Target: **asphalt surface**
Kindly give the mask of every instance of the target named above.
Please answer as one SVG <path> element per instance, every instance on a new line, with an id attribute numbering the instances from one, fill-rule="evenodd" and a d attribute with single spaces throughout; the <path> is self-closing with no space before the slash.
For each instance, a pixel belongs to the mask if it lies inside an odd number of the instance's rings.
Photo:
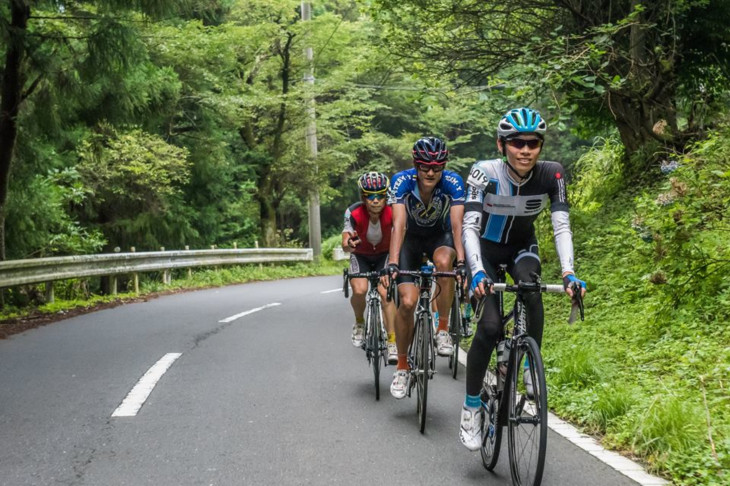
<path id="1" fill-rule="evenodd" d="M 458 441 L 459 416 L 464 394 L 463 370 L 453 381 L 446 358 L 438 359 L 436 377 L 429 384 L 428 418 L 425 434 L 419 434 L 415 397 L 395 401 L 388 392 L 394 366 L 382 369 L 380 402 L 375 401 L 372 374 L 362 351 L 350 345 L 351 309 L 341 292 L 320 293 L 341 287 L 341 277 L 323 277 L 248 284 L 172 295 L 80 316 L 0 340 L 0 485 L 272 485 L 380 483 L 390 485 L 511 484 L 505 441 L 498 466 L 492 474 L 482 467 L 479 453 L 468 452 Z M 630 485 L 637 484 L 551 431 L 543 485 Z M 136 417 L 110 416 L 148 369 L 167 353 L 183 353 L 158 382 Z M 219 320 L 274 302 L 282 303 L 224 324 Z"/>

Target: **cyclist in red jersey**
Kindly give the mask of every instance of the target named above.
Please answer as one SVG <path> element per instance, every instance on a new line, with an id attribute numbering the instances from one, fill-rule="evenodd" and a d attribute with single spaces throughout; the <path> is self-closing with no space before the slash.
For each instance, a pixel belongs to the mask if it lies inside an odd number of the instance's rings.
<path id="1" fill-rule="evenodd" d="M 387 203 L 388 179 L 386 175 L 378 172 L 369 172 L 362 175 L 357 182 L 361 193 L 361 201 L 350 206 L 345 213 L 344 228 L 342 234 L 342 249 L 350 254 L 350 273 L 356 273 L 383 270 L 387 264 L 392 226 L 392 209 Z M 356 317 L 352 333 L 352 344 L 357 347 L 362 346 L 364 326 L 365 297 L 368 289 L 368 281 L 364 278 L 355 278 L 350 281 L 352 289 L 351 304 Z M 394 302 L 387 302 L 385 288 L 381 285 L 378 289 L 382 299 L 384 322 L 387 334 L 388 363 L 397 364 L 397 351 L 395 339 L 394 324 L 396 310 Z"/>

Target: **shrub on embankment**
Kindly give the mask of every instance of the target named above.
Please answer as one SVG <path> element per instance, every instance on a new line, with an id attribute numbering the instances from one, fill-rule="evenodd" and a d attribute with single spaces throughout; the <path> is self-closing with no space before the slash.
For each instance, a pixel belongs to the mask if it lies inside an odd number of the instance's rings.
<path id="1" fill-rule="evenodd" d="M 635 454 L 648 463 L 649 469 L 683 485 L 730 483 L 730 262 L 730 128 L 722 128 L 694 146 L 690 152 L 630 180 L 623 173 L 619 143 L 609 140 L 597 145 L 579 161 L 571 190 L 571 215 L 576 253 L 577 274 L 589 283 L 585 322 L 567 325 L 568 304 L 562 299 L 546 296 L 546 326 L 543 347 L 550 392 L 550 406 L 559 414 L 581 424 L 589 432 L 600 435 L 605 445 Z M 539 229 L 545 277 L 560 274 L 548 219 L 542 218 Z"/>

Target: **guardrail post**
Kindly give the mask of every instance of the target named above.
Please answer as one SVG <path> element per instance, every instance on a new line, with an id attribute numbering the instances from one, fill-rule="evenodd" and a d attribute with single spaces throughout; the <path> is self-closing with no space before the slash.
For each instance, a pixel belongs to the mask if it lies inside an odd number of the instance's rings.
<path id="1" fill-rule="evenodd" d="M 135 294 L 139 294 L 139 276 L 137 272 L 133 273 L 134 290 Z M 130 249 L 131 252 L 134 253 L 136 252 L 136 249 L 133 245 Z"/>
<path id="2" fill-rule="evenodd" d="M 117 286 L 118 280 L 116 273 L 115 275 L 110 275 L 110 291 L 111 295 L 117 295 L 118 291 L 118 284 Z M 120 247 L 115 247 L 113 251 L 116 253 L 120 253 Z"/>
<path id="3" fill-rule="evenodd" d="M 169 268 L 163 270 L 163 276 L 162 274 L 163 280 L 163 284 L 168 286 L 171 282 L 171 271 Z M 164 247 L 160 247 L 160 251 L 163 252 L 165 251 L 165 247 L 163 246 Z"/>
<path id="4" fill-rule="evenodd" d="M 192 279 L 192 271 L 191 267 L 188 267 L 187 269 L 187 273 L 188 279 Z M 190 249 L 189 246 L 190 245 L 185 245 L 184 249 L 187 251 Z"/>
<path id="5" fill-rule="evenodd" d="M 45 301 L 46 303 L 50 303 L 54 302 L 54 286 L 53 281 L 49 281 L 45 282 Z"/>
<path id="6" fill-rule="evenodd" d="M 259 245 L 258 240 L 255 240 L 254 244 L 256 249 L 260 248 L 259 247 Z M 262 270 L 263 270 L 263 264 L 261 263 L 259 263 L 259 269 Z"/>

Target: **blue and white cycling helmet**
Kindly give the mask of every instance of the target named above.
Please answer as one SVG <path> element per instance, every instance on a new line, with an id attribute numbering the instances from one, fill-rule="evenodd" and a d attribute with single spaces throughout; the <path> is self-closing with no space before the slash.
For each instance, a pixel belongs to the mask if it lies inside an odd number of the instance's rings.
<path id="1" fill-rule="evenodd" d="M 500 120 L 498 124 L 497 131 L 498 138 L 503 139 L 509 138 L 517 134 L 526 133 L 532 133 L 537 135 L 543 139 L 547 126 L 544 120 L 538 112 L 529 108 L 523 107 L 524 108 L 513 109 L 506 113 Z"/>

